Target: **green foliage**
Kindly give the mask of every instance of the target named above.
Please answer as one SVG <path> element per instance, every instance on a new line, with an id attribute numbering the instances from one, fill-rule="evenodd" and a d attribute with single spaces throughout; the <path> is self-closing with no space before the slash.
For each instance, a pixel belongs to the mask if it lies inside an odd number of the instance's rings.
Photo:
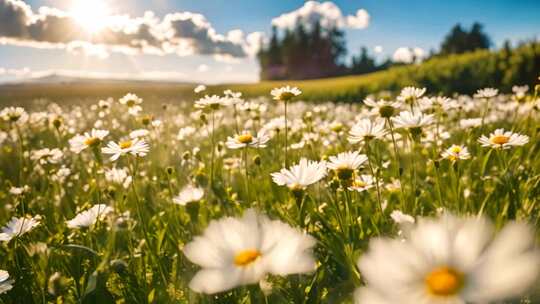
<path id="1" fill-rule="evenodd" d="M 304 93 L 301 98 L 308 100 L 321 101 L 330 100 L 352 102 L 359 102 L 369 94 L 385 91 L 397 92 L 404 86 L 414 85 L 427 88 L 431 92 L 449 95 L 455 93 L 461 93 L 470 94 L 483 87 L 496 87 L 506 92 L 510 91 L 512 86 L 516 84 L 533 87 L 540 74 L 540 42 L 531 42 L 522 45 L 515 49 L 503 49 L 496 52 L 481 50 L 464 54 L 433 58 L 421 64 L 394 67 L 387 70 L 359 76 L 349 76 L 324 79 L 300 81 L 265 81 L 251 85 L 233 85 L 233 89 L 245 92 L 249 96 L 259 96 L 267 94 L 272 88 L 288 84 L 299 87 Z M 212 88 L 212 92 L 220 92 L 227 86 L 217 86 Z"/>

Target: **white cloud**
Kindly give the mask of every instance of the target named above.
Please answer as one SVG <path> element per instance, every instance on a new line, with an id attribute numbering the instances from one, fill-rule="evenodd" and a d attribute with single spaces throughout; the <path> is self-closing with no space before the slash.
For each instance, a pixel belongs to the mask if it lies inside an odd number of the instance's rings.
<path id="1" fill-rule="evenodd" d="M 209 69 L 210 69 L 208 65 L 204 64 L 200 64 L 197 68 L 197 71 L 203 73 L 209 71 Z"/>
<path id="2" fill-rule="evenodd" d="M 363 9 L 358 10 L 355 15 L 350 15 L 344 16 L 340 8 L 334 3 L 329 1 L 325 2 L 307 1 L 304 5 L 296 10 L 281 15 L 272 20 L 272 24 L 280 28 L 292 28 L 299 22 L 301 22 L 308 27 L 318 22 L 324 27 L 333 27 L 344 28 L 361 29 L 365 28 L 369 25 L 370 17 L 367 11 Z"/>
<path id="3" fill-rule="evenodd" d="M 383 51 L 383 47 L 379 45 L 378 45 L 374 47 L 374 52 L 377 54 L 381 54 Z"/>
<path id="4" fill-rule="evenodd" d="M 253 54 L 253 49 L 257 48 L 249 38 L 253 33 L 246 36 L 241 30 L 234 30 L 225 35 L 219 34 L 203 15 L 189 12 L 182 12 L 167 14 L 161 19 L 155 16 L 154 12 L 147 12 L 141 17 L 132 18 L 127 15 L 119 15 L 103 17 L 99 31 L 91 32 L 80 23 L 76 19 L 71 13 L 48 7 L 41 7 L 36 12 L 27 4 L 19 0 L 0 0 L 0 43 L 4 44 L 21 45 L 42 48 L 59 48 L 105 58 L 112 52 L 119 52 L 129 54 L 135 54 L 139 53 L 160 55 L 175 54 L 182 56 L 194 54 L 245 57 Z"/>
<path id="5" fill-rule="evenodd" d="M 412 48 L 406 47 L 399 47 L 394 53 L 391 59 L 395 62 L 407 63 L 420 62 L 424 59 L 425 59 L 426 55 L 425 51 L 421 48 L 417 47 Z"/>

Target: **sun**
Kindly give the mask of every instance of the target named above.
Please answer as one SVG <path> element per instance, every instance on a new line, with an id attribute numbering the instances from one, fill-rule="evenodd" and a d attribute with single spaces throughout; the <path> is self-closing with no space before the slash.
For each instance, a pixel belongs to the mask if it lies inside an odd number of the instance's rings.
<path id="1" fill-rule="evenodd" d="M 74 18 L 75 21 L 87 31 L 91 33 L 96 33 L 100 31 L 106 27 L 110 11 L 109 8 L 105 2 L 101 0 L 73 0 L 71 6 L 69 10 L 70 15 Z"/>

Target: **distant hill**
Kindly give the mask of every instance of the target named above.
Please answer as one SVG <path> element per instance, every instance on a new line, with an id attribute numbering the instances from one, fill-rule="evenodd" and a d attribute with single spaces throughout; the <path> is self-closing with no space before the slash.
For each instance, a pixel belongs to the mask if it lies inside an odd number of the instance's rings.
<path id="1" fill-rule="evenodd" d="M 9 85 L 47 84 L 113 84 L 146 83 L 177 84 L 196 84 L 192 83 L 183 81 L 176 81 L 172 80 L 170 81 L 138 79 L 129 79 L 107 78 L 80 77 L 76 77 L 63 75 L 53 73 L 48 75 L 40 77 L 24 79 L 19 81 L 13 81 L 2 83 L 0 83 L 0 86 Z"/>

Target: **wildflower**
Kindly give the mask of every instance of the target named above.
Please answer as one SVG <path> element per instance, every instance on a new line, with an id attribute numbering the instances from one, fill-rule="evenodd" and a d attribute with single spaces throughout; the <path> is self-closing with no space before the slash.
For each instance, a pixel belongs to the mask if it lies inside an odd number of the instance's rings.
<path id="1" fill-rule="evenodd" d="M 177 196 L 173 198 L 173 202 L 180 205 L 184 206 L 190 203 L 196 202 L 200 201 L 203 197 L 204 195 L 204 191 L 202 188 L 191 185 L 186 185 L 180 192 Z"/>
<path id="2" fill-rule="evenodd" d="M 487 138 L 484 134 L 477 140 L 484 147 L 489 147 L 497 149 L 508 149 L 514 146 L 521 146 L 527 144 L 529 141 L 529 136 L 523 135 L 509 131 L 504 131 L 506 130 L 502 129 L 497 129 L 493 132 Z"/>
<path id="3" fill-rule="evenodd" d="M 130 93 L 129 93 L 122 97 L 119 101 L 120 103 L 127 106 L 128 108 L 128 113 L 131 115 L 135 116 L 139 114 L 142 110 L 142 107 L 139 105 L 143 103 L 143 99 L 138 97 L 137 95 Z"/>
<path id="4" fill-rule="evenodd" d="M 285 86 L 280 88 L 275 88 L 271 91 L 271 95 L 272 95 L 274 100 L 281 101 L 289 101 L 293 98 L 300 95 L 302 92 L 296 87 Z"/>
<path id="5" fill-rule="evenodd" d="M 514 86 L 512 87 L 512 91 L 514 94 L 513 98 L 517 101 L 520 102 L 525 100 L 527 91 L 529 90 L 529 86 L 527 85 L 523 85 L 525 86 Z"/>
<path id="6" fill-rule="evenodd" d="M 413 112 L 407 111 L 403 111 L 396 117 L 391 118 L 392 122 L 394 123 L 396 128 L 402 128 L 406 129 L 414 136 L 420 135 L 422 132 L 422 128 L 429 125 L 433 124 L 434 120 L 434 115 L 426 115 L 422 113 L 417 111 Z"/>
<path id="7" fill-rule="evenodd" d="M 398 101 L 403 102 L 407 104 L 413 104 L 414 102 L 425 94 L 426 90 L 425 88 L 418 88 L 410 86 L 408 87 L 403 88 L 399 96 L 397 97 Z"/>
<path id="8" fill-rule="evenodd" d="M 3 294 L 12 289 L 14 281 L 9 278 L 9 274 L 8 272 L 4 270 L 0 270 L 0 294 Z"/>
<path id="9" fill-rule="evenodd" d="M 190 288 L 195 291 L 210 294 L 228 290 L 238 286 L 258 283 L 268 274 L 284 276 L 291 274 L 304 273 L 313 271 L 316 266 L 310 249 L 316 244 L 313 238 L 279 221 L 273 221 L 263 215 L 258 214 L 252 209 L 248 209 L 241 218 L 228 217 L 212 221 L 201 236 L 197 237 L 183 249 L 185 255 L 190 261 L 203 267 L 194 277 L 189 284 Z"/>
<path id="10" fill-rule="evenodd" d="M 138 129 L 131 132 L 130 131 L 129 137 L 133 139 L 138 138 L 143 138 L 149 135 L 150 133 L 150 131 L 146 129 Z"/>
<path id="11" fill-rule="evenodd" d="M 498 90 L 493 88 L 486 88 L 477 90 L 474 96 L 476 98 L 485 98 L 485 99 L 494 97 L 498 94 Z"/>
<path id="12" fill-rule="evenodd" d="M 137 139 L 122 141 L 118 143 L 112 142 L 112 141 L 108 143 L 107 147 L 102 148 L 102 153 L 107 154 L 111 154 L 111 161 L 115 161 L 121 156 L 129 154 L 140 157 L 144 157 L 149 151 L 149 146 L 144 140 L 135 138 Z"/>
<path id="13" fill-rule="evenodd" d="M 207 89 L 205 85 L 199 85 L 195 87 L 194 91 L 195 93 L 199 93 L 206 90 Z"/>
<path id="14" fill-rule="evenodd" d="M 187 127 L 181 128 L 178 133 L 177 136 L 177 140 L 180 141 L 184 140 L 188 137 L 192 135 L 197 131 L 194 127 L 188 126 Z"/>
<path id="15" fill-rule="evenodd" d="M 17 196 L 21 195 L 30 191 L 30 187 L 27 185 L 22 186 L 24 187 L 11 187 L 9 191 L 10 193 L 11 194 Z"/>
<path id="16" fill-rule="evenodd" d="M 389 118 L 393 116 L 397 111 L 400 107 L 402 105 L 398 102 L 388 101 L 381 99 L 377 101 L 372 100 L 374 99 L 368 98 L 367 98 L 362 102 L 366 105 L 377 111 L 378 114 L 383 118 Z"/>
<path id="17" fill-rule="evenodd" d="M 473 128 L 478 127 L 482 125 L 482 119 L 480 118 L 470 118 L 468 119 L 461 119 L 460 122 L 460 127 L 465 129 L 469 128 Z"/>
<path id="18" fill-rule="evenodd" d="M 22 218 L 13 217 L 2 229 L 0 233 L 0 241 L 8 242 L 15 237 L 18 237 L 30 231 L 34 228 L 40 224 L 41 217 L 39 215 L 34 217 L 20 217 Z"/>
<path id="19" fill-rule="evenodd" d="M 79 228 L 89 227 L 93 225 L 98 221 L 104 220 L 105 216 L 112 212 L 113 210 L 112 208 L 104 204 L 98 204 L 91 207 L 91 208 L 76 215 L 73 219 L 66 221 L 68 228 L 78 229 Z"/>
<path id="20" fill-rule="evenodd" d="M 288 169 L 284 168 L 277 172 L 271 174 L 273 182 L 281 186 L 287 186 L 292 191 L 302 191 L 308 186 L 317 182 L 326 176 L 327 172 L 326 167 L 326 162 L 320 162 L 308 160 L 305 158 L 301 158 L 298 164 L 292 166 Z"/>
<path id="21" fill-rule="evenodd" d="M 460 219 L 450 215 L 444 215 L 439 219 L 422 219 L 405 231 L 403 240 L 396 240 L 381 238 L 371 240 L 368 252 L 359 260 L 358 265 L 367 285 L 355 293 L 356 303 L 431 303 L 435 304 L 452 303 L 497 303 L 523 293 L 534 284 L 540 269 L 540 251 L 533 247 L 534 235 L 526 225 L 519 223 L 510 223 L 493 239 L 493 227 L 488 220 L 481 218 Z"/>
<path id="22" fill-rule="evenodd" d="M 415 222 L 415 218 L 398 210 L 394 210 L 390 215 L 390 216 L 395 223 L 398 224 L 403 224 L 407 223 L 414 224 Z"/>
<path id="23" fill-rule="evenodd" d="M 0 113 L 0 118 L 1 116 L 3 120 L 14 123 L 23 123 L 27 121 L 28 117 L 28 116 L 24 108 L 20 107 L 8 107 L 3 109 Z"/>
<path id="24" fill-rule="evenodd" d="M 35 161 L 42 165 L 49 164 L 56 164 L 60 162 L 62 158 L 63 154 L 62 151 L 57 148 L 52 149 L 46 148 L 42 149 L 32 151 L 30 158 Z"/>
<path id="25" fill-rule="evenodd" d="M 209 96 L 207 95 L 202 98 L 196 101 L 195 103 L 195 107 L 199 109 L 203 109 L 218 110 L 221 106 L 225 106 L 226 104 L 225 100 L 221 97 L 216 95 Z"/>
<path id="26" fill-rule="evenodd" d="M 350 143 L 367 142 L 373 139 L 378 139 L 383 138 L 386 133 L 384 120 L 380 120 L 372 121 L 369 119 L 362 119 L 353 126 L 350 131 L 348 139 Z"/>
<path id="27" fill-rule="evenodd" d="M 467 147 L 459 145 L 453 145 L 441 153 L 442 157 L 451 161 L 454 162 L 458 160 L 465 160 L 470 158 L 470 155 L 468 151 Z"/>
<path id="28" fill-rule="evenodd" d="M 127 170 L 122 168 L 123 169 L 111 168 L 113 169 L 106 170 L 105 173 L 105 179 L 109 182 L 121 185 L 126 189 L 129 187 L 132 181 L 132 177 L 128 174 Z"/>
<path id="29" fill-rule="evenodd" d="M 352 183 L 348 188 L 351 191 L 363 192 L 374 187 L 374 181 L 373 176 L 369 175 L 361 175 L 357 177 L 356 177 Z"/>
<path id="30" fill-rule="evenodd" d="M 106 130 L 102 130 L 92 129 L 90 133 L 87 132 L 83 135 L 79 135 L 81 134 L 75 136 L 71 139 L 69 141 L 71 151 L 78 154 L 79 153 L 88 147 L 93 148 L 99 146 L 103 140 L 110 132 Z"/>
<path id="31" fill-rule="evenodd" d="M 263 132 L 259 132 L 255 138 L 249 131 L 245 131 L 233 137 L 228 137 L 226 144 L 229 149 L 240 149 L 246 147 L 257 147 L 262 148 L 266 147 L 266 143 L 271 139 Z"/>
<path id="32" fill-rule="evenodd" d="M 328 164 L 328 168 L 335 170 L 337 175 L 339 179 L 344 180 L 350 180 L 353 176 L 356 169 L 357 169 L 368 159 L 366 155 L 361 154 L 357 151 L 352 152 L 344 152 L 340 153 L 336 156 L 330 156 Z"/>

